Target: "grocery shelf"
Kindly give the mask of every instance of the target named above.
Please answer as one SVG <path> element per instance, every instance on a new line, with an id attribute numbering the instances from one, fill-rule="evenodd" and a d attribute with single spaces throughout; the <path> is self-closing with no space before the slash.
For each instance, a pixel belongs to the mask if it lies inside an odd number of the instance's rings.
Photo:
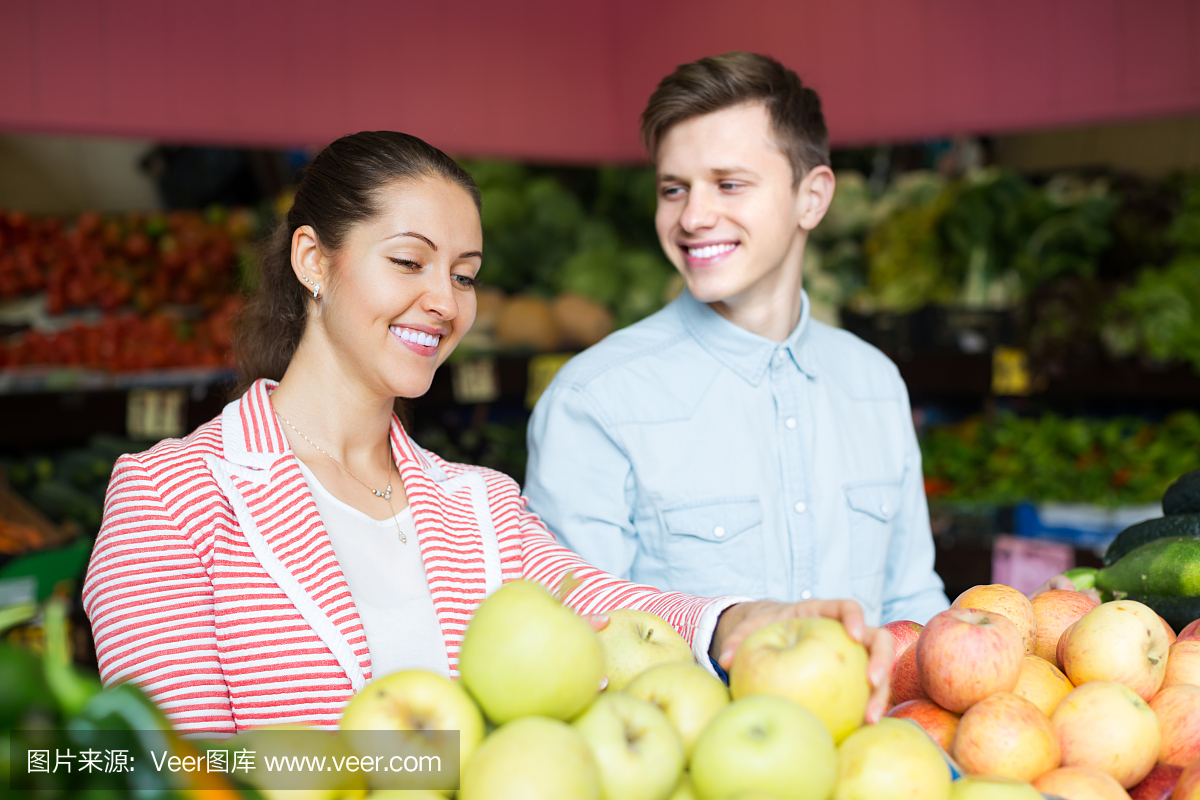
<path id="1" fill-rule="evenodd" d="M 69 367 L 35 366 L 0 369 L 0 395 L 70 392 L 98 392 L 139 388 L 194 388 L 232 382 L 236 377 L 236 372 L 228 368 L 198 367 L 182 367 L 118 373 Z"/>

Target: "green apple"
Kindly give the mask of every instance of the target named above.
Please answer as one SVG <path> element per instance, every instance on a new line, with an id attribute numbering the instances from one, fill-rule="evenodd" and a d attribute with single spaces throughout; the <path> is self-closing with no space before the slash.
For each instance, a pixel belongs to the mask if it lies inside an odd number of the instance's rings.
<path id="1" fill-rule="evenodd" d="M 725 800 L 754 792 L 776 796 L 782 800 L 827 800 L 833 791 L 837 760 L 834 744 L 828 729 L 815 714 L 785 698 L 757 695 L 732 702 L 716 715 L 701 735 L 692 754 L 690 771 L 695 790 L 701 800 Z"/>
<path id="2" fill-rule="evenodd" d="M 697 800 L 693 785 L 689 773 L 683 772 L 673 792 L 669 795 L 668 800 Z"/>
<path id="3" fill-rule="evenodd" d="M 602 694 L 573 724 L 588 744 L 600 771 L 602 797 L 606 800 L 665 800 L 679 781 L 686 759 L 682 742 L 665 714 L 652 703 L 626 694 L 613 692 Z"/>
<path id="4" fill-rule="evenodd" d="M 600 800 L 600 776 L 590 749 L 580 733 L 562 721 L 531 715 L 503 725 L 485 739 L 474 755 L 463 776 L 458 800 Z"/>
<path id="5" fill-rule="evenodd" d="M 838 749 L 838 780 L 834 800 L 948 800 L 951 789 L 951 772 L 938 747 L 916 723 L 906 720 L 884 717 L 877 724 L 863 727 L 848 736 Z"/>
<path id="6" fill-rule="evenodd" d="M 952 784 L 949 800 L 1043 800 L 1043 795 L 1029 783 L 1013 779 L 991 776 L 964 776 Z"/>
<path id="7" fill-rule="evenodd" d="M 835 741 L 839 743 L 862 724 L 870 692 L 867 670 L 867 653 L 864 646 L 850 639 L 841 623 L 831 619 L 814 617 L 785 620 L 768 625 L 751 634 L 740 647 L 730 670 L 730 690 L 734 699 L 760 694 L 772 694 L 790 699 L 813 712 L 827 725 Z"/>
<path id="8" fill-rule="evenodd" d="M 700 734 L 715 715 L 730 702 L 729 691 L 720 680 L 695 663 L 665 662 L 651 667 L 636 677 L 624 689 L 625 693 L 654 703 L 665 713 L 682 740 L 686 753 L 690 755 Z"/>
<path id="9" fill-rule="evenodd" d="M 392 673 L 372 681 L 349 702 L 338 725 L 342 731 L 416 731 L 459 730 L 459 769 L 463 770 L 484 735 L 484 722 L 480 711 L 462 686 L 434 673 L 421 670 L 405 670 Z"/>
<path id="10" fill-rule="evenodd" d="M 457 665 L 463 682 L 490 720 L 499 725 L 523 716 L 538 715 L 563 720 L 572 719 L 596 697 L 603 674 L 603 659 L 599 639 L 588 622 L 563 606 L 541 585 L 530 581 L 513 581 L 503 586 L 481 604 L 467 627 Z"/>
<path id="11" fill-rule="evenodd" d="M 604 668 L 609 690 L 621 690 L 635 677 L 650 667 L 663 662 L 695 663 L 691 647 L 665 620 L 649 612 L 630 609 L 617 609 L 607 612 L 609 624 L 599 632 L 604 655 Z"/>

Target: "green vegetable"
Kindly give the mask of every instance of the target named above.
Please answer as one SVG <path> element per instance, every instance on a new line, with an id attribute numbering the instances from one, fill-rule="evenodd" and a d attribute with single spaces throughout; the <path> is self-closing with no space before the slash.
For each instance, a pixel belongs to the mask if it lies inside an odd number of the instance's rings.
<path id="1" fill-rule="evenodd" d="M 42 665 L 36 656 L 24 649 L 5 643 L 0 643 L 0 730 L 13 729 L 28 712 L 40 710 L 47 715 L 53 715 L 56 704 L 44 677 Z"/>
<path id="2" fill-rule="evenodd" d="M 64 713 L 72 716 L 81 712 L 90 699 L 100 691 L 101 687 L 97 679 L 81 672 L 71 663 L 68 651 L 65 601 L 59 597 L 52 597 L 45 605 L 43 626 L 45 641 L 45 652 L 43 663 L 45 680 Z"/>
<path id="3" fill-rule="evenodd" d="M 1184 475 L 1169 486 L 1162 499 L 1163 512 L 1167 515 L 1194 514 L 1200 513 L 1200 468 Z"/>
<path id="4" fill-rule="evenodd" d="M 1158 539 L 1142 545 L 1131 551 L 1114 564 L 1099 571 L 1096 575 L 1096 586 L 1106 591 L 1166 596 L 1200 596 L 1200 536 L 1177 536 Z"/>
<path id="5" fill-rule="evenodd" d="M 1160 539 L 1178 537 L 1200 537 L 1200 514 L 1185 514 L 1181 515 L 1153 519 L 1128 527 L 1118 535 L 1106 550 L 1103 562 L 1105 567 L 1112 566 L 1136 549 Z"/>
<path id="6" fill-rule="evenodd" d="M 1074 586 L 1076 591 L 1084 591 L 1088 589 L 1092 589 L 1096 587 L 1096 577 L 1098 569 L 1090 567 L 1080 567 L 1068 570 L 1063 573 L 1065 577 L 1071 580 Z"/>

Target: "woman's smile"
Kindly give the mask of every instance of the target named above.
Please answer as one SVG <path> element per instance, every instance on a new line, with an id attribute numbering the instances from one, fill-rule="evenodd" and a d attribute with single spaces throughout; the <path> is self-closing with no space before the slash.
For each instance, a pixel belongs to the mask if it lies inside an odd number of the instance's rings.
<path id="1" fill-rule="evenodd" d="M 441 339 L 445 332 L 424 326 L 394 325 L 389 328 L 393 336 L 402 344 L 415 353 L 422 356 L 435 356 Z"/>

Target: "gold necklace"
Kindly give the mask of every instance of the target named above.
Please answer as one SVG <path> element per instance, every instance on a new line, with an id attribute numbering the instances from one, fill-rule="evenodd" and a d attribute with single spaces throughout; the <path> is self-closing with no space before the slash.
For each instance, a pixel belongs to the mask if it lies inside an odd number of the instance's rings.
<path id="1" fill-rule="evenodd" d="M 348 468 L 333 456 L 311 440 L 284 417 L 276 412 L 280 419 L 307 442 L 311 446 L 330 459 L 352 478 L 375 495 L 387 501 L 402 545 L 407 543 L 407 538 L 400 526 L 391 502 L 392 487 L 390 481 L 384 490 L 377 490 L 368 485 L 351 472 Z M 393 464 L 389 456 L 388 463 L 388 476 L 390 478 Z"/>

